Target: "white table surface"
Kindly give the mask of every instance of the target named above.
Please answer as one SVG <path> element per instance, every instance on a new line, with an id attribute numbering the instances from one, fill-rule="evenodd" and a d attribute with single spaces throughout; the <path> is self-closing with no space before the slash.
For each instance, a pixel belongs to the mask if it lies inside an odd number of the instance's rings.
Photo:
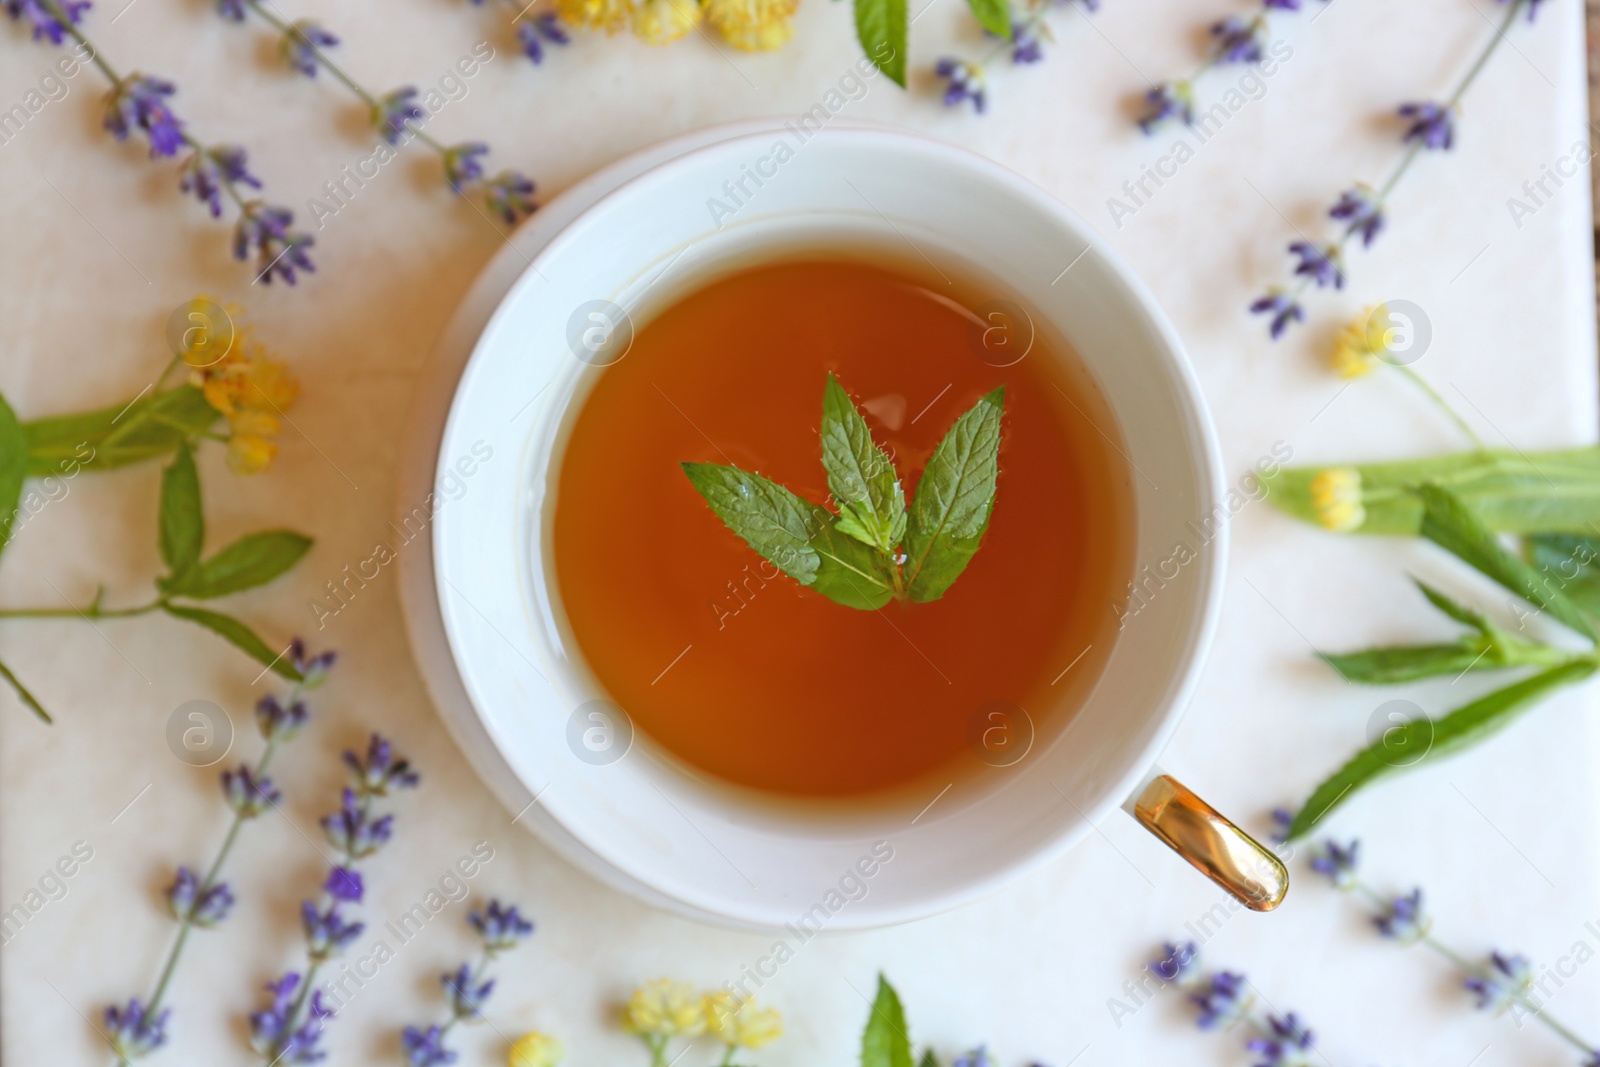
<path id="1" fill-rule="evenodd" d="M 250 825 L 229 873 L 243 900 L 225 927 L 197 935 L 172 992 L 174 1042 L 160 1063 L 253 1063 L 242 1036 L 260 984 L 302 958 L 296 911 L 324 864 L 304 839 L 338 788 L 337 751 L 381 727 L 421 764 L 426 786 L 400 801 L 397 840 L 371 865 L 368 917 L 378 924 L 413 904 L 477 840 L 497 850 L 473 889 L 518 899 L 541 923 L 533 943 L 504 962 L 490 1022 L 461 1036 L 464 1064 L 502 1062 L 504 1035 L 536 1027 L 562 1035 L 572 1064 L 641 1063 L 643 1052 L 613 1026 L 617 1005 L 637 981 L 667 973 L 713 987 L 768 950 L 772 938 L 703 927 L 647 909 L 575 872 L 515 826 L 478 783 L 434 716 L 408 651 L 392 572 L 316 634 L 309 600 L 384 534 L 409 405 L 438 331 L 502 238 L 439 187 L 431 157 L 394 166 L 317 234 L 317 273 L 295 290 L 256 286 L 228 257 L 226 231 L 175 194 L 173 171 L 102 135 L 92 71 L 0 151 L 0 387 L 24 418 L 112 402 L 137 392 L 166 358 L 162 329 L 169 309 L 198 290 L 240 301 L 304 385 L 278 465 L 254 481 L 229 477 L 215 449 L 202 456 L 211 544 L 278 523 L 313 532 L 318 545 L 286 580 L 228 603 L 270 635 L 304 632 L 343 653 L 335 679 L 316 695 L 317 723 L 275 766 L 289 815 Z M 1499 13 L 1487 0 L 1336 0 L 1318 17 L 1280 20 L 1295 56 L 1137 215 L 1115 228 L 1105 202 L 1181 136 L 1130 132 L 1127 104 L 1152 79 L 1189 68 L 1205 19 L 1245 5 L 1110 0 L 1091 23 L 1067 10 L 1049 62 L 995 74 L 991 114 L 980 120 L 938 107 L 924 72 L 910 97 L 878 79 L 848 117 L 900 124 L 971 146 L 1044 185 L 1099 227 L 1146 278 L 1193 350 L 1235 479 L 1280 439 L 1303 461 L 1401 456 L 1455 447 L 1450 429 L 1394 377 L 1365 380 L 1344 391 L 1320 358 L 1332 327 L 1365 303 L 1403 296 L 1428 310 L 1436 340 L 1419 367 L 1491 439 L 1544 448 L 1594 440 L 1596 382 L 1588 183 L 1577 179 L 1518 229 L 1504 201 L 1586 135 L 1580 10 L 1575 0 L 1549 0 L 1534 28 L 1519 27 L 1471 95 L 1456 152 L 1424 159 L 1393 202 L 1393 227 L 1371 254 L 1356 254 L 1349 289 L 1313 300 L 1310 326 L 1275 347 L 1242 306 L 1285 268 L 1284 246 L 1353 178 L 1379 179 L 1395 152 L 1390 107 L 1443 92 Z M 199 630 L 152 618 L 100 623 L 0 622 L 0 650 L 59 715 L 51 729 L 0 697 L 0 907 L 13 905 L 76 840 L 91 843 L 95 858 L 0 953 L 6 1062 L 102 1062 L 85 1015 L 148 988 L 174 929 L 158 898 L 173 866 L 207 858 L 226 825 L 214 773 L 177 763 L 163 739 L 168 713 L 186 699 L 216 700 L 247 730 L 254 669 Z M 948 1054 L 987 1039 L 1005 1064 L 1241 1063 L 1237 1037 L 1198 1034 L 1171 994 L 1115 1027 L 1106 1005 L 1159 941 L 1217 904 L 1219 893 L 1121 816 L 1049 871 L 968 909 L 896 929 L 813 940 L 763 991 L 788 1017 L 789 1035 L 756 1058 L 771 1067 L 853 1061 L 875 971 L 886 970 L 906 999 L 914 1037 Z M 375 87 L 433 81 L 487 34 L 498 55 L 430 128 L 446 140 L 482 138 L 551 193 L 651 141 L 718 121 L 800 115 L 855 61 L 846 5 L 808 0 L 793 45 L 773 57 L 717 56 L 702 38 L 664 50 L 587 36 L 536 71 L 515 54 L 496 12 L 455 2 L 302 2 L 288 13 L 319 17 L 344 38 L 341 61 Z M 1258 822 L 1271 805 L 1295 801 L 1362 740 L 1369 715 L 1390 694 L 1347 687 L 1311 659 L 1309 644 L 1335 648 L 1446 632 L 1405 579 L 1410 570 L 1484 588 L 1419 546 L 1329 537 L 1255 503 L 1237 518 L 1222 629 L 1198 698 L 1162 762 L 1225 810 Z M 1441 937 L 1472 953 L 1499 945 L 1553 963 L 1600 917 L 1591 688 L 1560 694 L 1490 745 L 1355 798 L 1328 826 L 1366 841 L 1369 877 L 1384 887 L 1427 886 Z M 1247 971 L 1272 1003 L 1304 1014 L 1331 1064 L 1566 1064 L 1575 1058 L 1542 1031 L 1474 1014 L 1444 968 L 1420 950 L 1396 951 L 1296 863 L 1299 884 L 1279 913 L 1231 918 L 1205 948 L 1210 962 Z M 202 137 L 246 142 L 272 199 L 299 206 L 342 166 L 371 152 L 358 112 L 326 78 L 313 85 L 276 68 L 263 27 L 225 24 L 196 5 L 149 1 L 111 23 L 117 4 L 92 13 L 87 27 L 110 59 L 181 83 L 175 106 Z M 4 558 L 4 604 L 85 602 L 103 580 L 111 603 L 136 603 L 156 570 L 156 465 L 83 478 L 23 530 Z M 396 1062 L 396 1029 L 439 1010 L 436 975 L 470 951 L 459 904 L 400 952 L 328 1033 L 335 1063 Z M 935 0 L 913 28 L 915 70 L 974 35 L 957 0 Z M 0 101 L 19 100 L 55 56 L 7 26 Z M 1600 1040 L 1600 967 L 1584 967 L 1550 1007 Z M 1466 680 L 1405 692 L 1432 712 L 1467 698 Z"/>

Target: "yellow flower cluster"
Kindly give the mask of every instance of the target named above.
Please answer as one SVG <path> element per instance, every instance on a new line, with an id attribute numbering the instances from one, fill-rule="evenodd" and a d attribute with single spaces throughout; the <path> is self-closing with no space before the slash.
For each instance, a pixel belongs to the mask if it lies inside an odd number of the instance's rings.
<path id="1" fill-rule="evenodd" d="M 704 21 L 709 21 L 733 47 L 747 51 L 776 50 L 793 35 L 791 21 L 799 0 L 556 0 L 557 11 L 564 20 L 579 27 L 615 33 L 627 28 L 648 44 L 667 44 L 682 38 Z"/>
<path id="2" fill-rule="evenodd" d="M 1362 377 L 1378 367 L 1382 356 L 1389 350 L 1390 332 L 1384 325 L 1388 320 L 1386 305 L 1365 308 L 1360 317 L 1342 328 L 1335 342 L 1332 360 L 1333 367 L 1341 378 L 1354 379 Z"/>
<path id="3" fill-rule="evenodd" d="M 654 1043 L 673 1037 L 692 1038 L 708 1031 L 729 1048 L 756 1049 L 774 1041 L 783 1034 L 782 1016 L 776 1009 L 758 1006 L 751 998 L 723 990 L 701 995 L 688 983 L 663 978 L 650 981 L 635 991 L 623 1009 L 622 1025 L 625 1030 Z"/>
<path id="4" fill-rule="evenodd" d="M 511 1045 L 508 1056 L 508 1067 L 557 1067 L 564 1055 L 564 1049 L 561 1041 L 554 1036 L 535 1031 L 524 1035 Z"/>
<path id="5" fill-rule="evenodd" d="M 1362 479 L 1359 471 L 1353 468 L 1328 468 L 1318 473 L 1311 482 L 1310 493 L 1314 513 L 1319 524 L 1333 532 L 1348 532 L 1359 528 L 1365 522 L 1366 514 L 1362 498 Z"/>
<path id="6" fill-rule="evenodd" d="M 270 357 L 264 345 L 253 336 L 250 326 L 240 320 L 242 309 L 230 304 L 226 309 L 233 322 L 229 331 L 190 336 L 181 357 L 191 368 L 191 383 L 201 388 L 207 403 L 226 418 L 230 426 L 227 461 L 234 473 L 251 474 L 267 469 L 277 452 L 276 435 L 280 432 L 283 413 L 293 402 L 299 388 L 284 364 Z M 228 345 L 220 355 L 212 352 L 213 346 Z"/>

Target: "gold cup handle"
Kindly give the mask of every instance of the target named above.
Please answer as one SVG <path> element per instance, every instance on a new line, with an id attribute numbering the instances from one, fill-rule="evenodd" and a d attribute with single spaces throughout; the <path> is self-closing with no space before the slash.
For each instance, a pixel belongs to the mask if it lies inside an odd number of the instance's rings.
<path id="1" fill-rule="evenodd" d="M 1178 781 L 1158 770 L 1125 807 L 1143 826 L 1250 910 L 1271 911 L 1283 901 L 1288 889 L 1288 873 L 1282 861 Z"/>

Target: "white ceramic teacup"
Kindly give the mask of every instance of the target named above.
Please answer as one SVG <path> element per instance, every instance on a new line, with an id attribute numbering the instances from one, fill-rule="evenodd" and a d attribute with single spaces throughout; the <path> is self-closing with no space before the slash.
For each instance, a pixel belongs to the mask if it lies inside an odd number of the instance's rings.
<path id="1" fill-rule="evenodd" d="M 700 144 L 652 167 L 618 165 L 607 193 L 591 182 L 543 211 L 537 252 L 516 251 L 520 274 L 477 337 L 432 457 L 432 496 L 402 488 L 399 527 L 431 524 L 434 606 L 422 581 L 408 581 L 408 609 L 420 658 L 447 722 L 477 768 L 519 819 L 579 867 L 646 900 L 700 918 L 752 927 L 861 928 L 913 919 L 974 899 L 1056 858 L 1124 802 L 1193 863 L 1258 910 L 1275 906 L 1287 883 L 1280 864 L 1169 779 L 1157 778 L 1154 763 L 1190 698 L 1218 613 L 1227 538 L 1220 466 L 1211 423 L 1180 341 L 1144 287 L 1087 225 L 1022 178 L 963 150 L 894 131 L 788 126 L 695 138 Z M 821 236 L 903 245 L 972 265 L 1065 338 L 1095 379 L 1117 421 L 1133 484 L 1139 611 L 1124 620 L 1098 682 L 1061 732 L 1038 743 L 998 787 L 943 801 L 924 813 L 870 805 L 845 817 L 748 804 L 681 771 L 606 706 L 567 629 L 549 567 L 551 498 L 563 434 L 597 367 L 626 349 L 627 331 L 712 264 Z M 1145 571 L 1171 559 L 1185 545 L 1181 567 Z"/>

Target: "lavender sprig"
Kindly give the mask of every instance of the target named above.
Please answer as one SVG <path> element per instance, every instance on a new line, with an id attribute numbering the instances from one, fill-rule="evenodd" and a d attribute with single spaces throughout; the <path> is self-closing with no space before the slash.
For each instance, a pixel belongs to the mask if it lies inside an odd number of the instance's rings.
<path id="1" fill-rule="evenodd" d="M 406 1026 L 401 1033 L 401 1050 L 408 1067 L 440 1067 L 456 1062 L 459 1054 L 446 1046 L 445 1039 L 451 1029 L 459 1023 L 476 1021 L 482 1017 L 483 1009 L 495 986 L 495 980 L 487 977 L 488 966 L 500 954 L 516 947 L 533 933 L 533 924 L 521 916 L 516 905 L 506 906 L 492 898 L 483 911 L 473 910 L 467 920 L 481 941 L 481 952 L 473 963 L 463 963 L 456 971 L 442 974 L 439 981 L 447 994 L 449 1014 L 445 1021 L 424 1027 Z"/>
<path id="2" fill-rule="evenodd" d="M 70 37 L 112 86 L 105 99 L 104 128 L 120 142 L 137 133 L 146 140 L 151 160 L 172 159 L 187 148 L 188 154 L 179 164 L 179 189 L 204 203 L 212 217 L 221 217 L 223 195 L 234 203 L 239 214 L 233 248 L 235 257 L 244 260 L 255 252 L 260 269 L 256 279 L 270 283 L 275 275 L 294 285 L 296 269 L 312 270 L 305 250 L 313 243 L 311 237 L 291 231 L 292 213 L 249 195 L 247 189 L 261 189 L 261 182 L 249 172 L 247 152 L 240 145 L 204 144 L 187 131 L 185 122 L 171 109 L 169 101 L 178 88 L 170 81 L 137 72 L 122 75 L 101 53 L 78 25 L 92 5 L 86 0 L 3 0 L 0 5 L 12 18 L 30 24 L 34 40 L 60 45 Z M 260 227 L 260 219 L 269 215 L 275 225 L 269 241 Z M 281 262 L 291 252 L 289 264 Z"/>
<path id="3" fill-rule="evenodd" d="M 1145 97 L 1145 111 L 1136 122 L 1147 136 L 1175 120 L 1189 127 L 1195 123 L 1195 85 L 1202 76 L 1217 68 L 1231 65 L 1263 63 L 1267 57 L 1271 16 L 1273 12 L 1299 12 L 1303 6 L 1302 0 L 1261 0 L 1260 10 L 1250 15 L 1230 15 L 1209 26 L 1212 45 L 1210 53 L 1189 76 L 1151 86 Z"/>
<path id="4" fill-rule="evenodd" d="M 409 85 L 380 96 L 364 87 L 329 57 L 328 51 L 340 43 L 340 39 L 310 19 L 287 21 L 261 0 L 218 0 L 218 14 L 230 21 L 244 21 L 247 12 L 255 14 L 280 34 L 280 50 L 289 66 L 312 79 L 320 69 L 326 71 L 367 107 L 372 128 L 388 145 L 398 147 L 416 140 L 439 155 L 445 184 L 465 199 L 477 193 L 487 210 L 511 224 L 535 210 L 534 183 L 518 171 L 506 169 L 491 177 L 485 174 L 480 158 L 489 152 L 485 144 L 475 141 L 448 147 L 422 130 L 429 113 L 416 102 L 417 90 Z M 546 16 L 534 16 L 532 47 L 524 38 L 523 49 L 532 59 L 541 39 L 547 43 L 565 43 L 565 32 Z M 293 260 L 297 247 L 293 241 L 275 233 L 270 236 Z"/>
<path id="5" fill-rule="evenodd" d="M 995 23 L 985 20 L 985 33 L 996 41 L 978 61 L 949 56 L 939 58 L 934 67 L 934 74 L 944 82 L 942 101 L 945 106 L 954 108 L 969 102 L 975 113 L 982 114 L 987 108 L 987 68 L 1000 54 L 1008 52 L 1012 65 L 1032 64 L 1044 60 L 1044 43 L 1055 41 L 1047 19 L 1055 10 L 1072 6 L 1074 2 L 1080 2 L 1084 11 L 1092 13 L 1099 9 L 1100 0 L 1007 0 L 1005 22 Z"/>
<path id="6" fill-rule="evenodd" d="M 1256 997 L 1245 975 L 1229 971 L 1203 972 L 1200 967 L 1198 946 L 1192 942 L 1166 943 L 1160 956 L 1148 964 L 1148 969 L 1163 985 L 1172 984 L 1183 990 L 1196 1013 L 1196 1025 L 1203 1030 L 1228 1031 L 1242 1025 L 1249 1035 L 1244 1048 L 1257 1056 L 1256 1067 L 1304 1067 L 1320 1061 L 1315 1050 L 1314 1036 L 1295 1013 L 1262 1013 L 1255 1010 Z"/>
<path id="7" fill-rule="evenodd" d="M 281 701 L 271 693 L 259 700 L 254 713 L 265 748 L 253 767 L 246 764 L 221 774 L 222 794 L 234 814 L 222 843 L 202 876 L 186 866 L 179 866 L 173 883 L 163 893 L 179 928 L 152 993 L 145 1001 L 131 999 L 126 1007 L 112 1006 L 104 1010 L 105 1031 L 122 1066 L 160 1047 L 166 1040 L 165 1025 L 172 1012 L 162 1005 L 193 927 L 210 928 L 225 920 L 235 901 L 231 888 L 220 874 L 244 824 L 276 804 L 282 794 L 265 773 L 280 745 L 297 737 L 308 721 L 309 711 L 303 699 L 305 692 L 321 684 L 337 658 L 332 650 L 312 657 L 297 637 L 286 655 L 302 676 Z"/>
<path id="8" fill-rule="evenodd" d="M 318 971 L 363 933 L 365 923 L 351 918 L 350 909 L 362 902 L 366 886 L 357 866 L 391 839 L 394 815 L 374 816 L 373 801 L 419 785 L 420 779 L 406 759 L 397 755 L 389 741 L 373 732 L 365 756 L 347 750 L 342 756 L 351 773 L 350 784 L 341 791 L 341 807 L 320 820 L 324 836 L 342 854 L 323 882 L 317 899 L 302 901 L 301 916 L 306 942 L 306 961 L 303 971 L 290 971 L 264 986 L 269 998 L 265 1007 L 250 1016 L 250 1045 L 267 1063 L 288 1065 L 311 1064 L 326 1057 L 319 1044 L 327 1020 L 336 1015 L 314 988 Z"/>
<path id="9" fill-rule="evenodd" d="M 1293 272 L 1300 279 L 1291 287 L 1274 286 L 1248 306 L 1251 313 L 1268 316 L 1269 335 L 1274 341 L 1282 337 L 1291 324 L 1305 321 L 1302 299 L 1310 288 L 1342 288 L 1345 280 L 1343 253 L 1358 242 L 1363 248 L 1370 247 L 1387 224 L 1385 209 L 1394 190 L 1423 152 L 1448 151 L 1454 146 L 1461 101 L 1524 10 L 1532 22 L 1541 0 L 1511 0 L 1505 15 L 1451 94 L 1442 102 L 1406 102 L 1399 107 L 1396 114 L 1408 124 L 1400 139 L 1405 149 L 1386 180 L 1375 188 L 1360 182 L 1342 193 L 1328 214 L 1331 219 L 1342 224 L 1335 239 L 1321 246 L 1302 239 L 1288 246 L 1290 253 L 1300 259 Z"/>
<path id="10" fill-rule="evenodd" d="M 503 0 L 513 13 L 511 23 L 518 42 L 519 50 L 534 65 L 542 64 L 548 46 L 564 46 L 570 43 L 571 38 L 558 13 L 549 11 L 535 12 L 531 9 L 534 5 L 518 0 Z M 485 0 L 471 0 L 472 6 L 482 6 Z"/>
<path id="11" fill-rule="evenodd" d="M 1346 846 L 1328 838 L 1311 854 L 1310 866 L 1342 892 L 1358 894 L 1373 906 L 1372 923 L 1381 936 L 1402 945 L 1423 944 L 1463 973 L 1462 987 L 1476 997 L 1476 1008 L 1500 1014 L 1513 1010 L 1532 1016 L 1585 1056 L 1584 1067 L 1600 1067 L 1600 1048 L 1588 1042 L 1552 1016 L 1532 998 L 1532 968 L 1524 957 L 1494 950 L 1478 964 L 1432 936 L 1432 920 L 1423 906 L 1423 892 L 1419 887 L 1406 894 L 1384 895 L 1360 879 L 1357 872 L 1361 845 L 1353 840 Z"/>

